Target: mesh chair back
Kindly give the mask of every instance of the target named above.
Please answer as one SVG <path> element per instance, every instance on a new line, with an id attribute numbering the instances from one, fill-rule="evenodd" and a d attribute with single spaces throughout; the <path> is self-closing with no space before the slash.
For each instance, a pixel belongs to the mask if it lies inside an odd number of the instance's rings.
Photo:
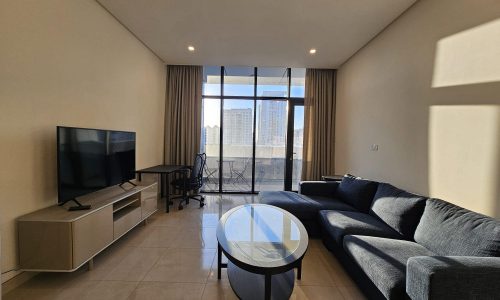
<path id="1" fill-rule="evenodd" d="M 200 153 L 196 155 L 193 167 L 191 173 L 191 175 L 190 180 L 192 185 L 196 186 L 196 188 L 201 188 L 203 184 L 203 172 L 206 161 L 206 154 L 204 153 Z"/>

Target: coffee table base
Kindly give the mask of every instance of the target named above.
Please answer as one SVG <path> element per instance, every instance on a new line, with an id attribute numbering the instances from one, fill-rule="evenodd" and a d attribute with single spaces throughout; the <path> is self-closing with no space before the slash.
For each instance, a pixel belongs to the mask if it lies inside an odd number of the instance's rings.
<path id="1" fill-rule="evenodd" d="M 250 299 L 265 299 L 265 275 L 257 274 L 246 271 L 238 267 L 229 261 L 227 265 L 227 272 L 230 283 L 233 290 L 239 298 L 243 300 Z M 285 299 L 289 299 L 294 287 L 294 270 L 292 269 L 284 273 L 271 275 L 270 294 L 270 299 L 278 300 Z"/>

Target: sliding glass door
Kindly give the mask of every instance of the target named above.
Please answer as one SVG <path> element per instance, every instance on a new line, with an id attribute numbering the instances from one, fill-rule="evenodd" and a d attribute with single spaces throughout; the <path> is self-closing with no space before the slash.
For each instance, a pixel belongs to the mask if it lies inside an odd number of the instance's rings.
<path id="1" fill-rule="evenodd" d="M 303 103 L 305 69 L 277 68 L 233 67 L 204 67 L 203 112 L 201 150 L 207 153 L 207 163 L 204 173 L 205 182 L 202 191 L 213 192 L 250 193 L 267 190 L 296 190 L 298 181 L 300 177 L 302 140 L 300 128 L 303 128 L 303 114 L 299 113 Z"/>
<path id="2" fill-rule="evenodd" d="M 284 190 L 285 174 L 287 128 L 287 117 L 288 101 L 264 99 L 265 100 L 257 100 L 257 125 L 258 131 L 256 141 L 256 148 L 255 163 L 256 167 L 255 180 L 255 191 Z"/>

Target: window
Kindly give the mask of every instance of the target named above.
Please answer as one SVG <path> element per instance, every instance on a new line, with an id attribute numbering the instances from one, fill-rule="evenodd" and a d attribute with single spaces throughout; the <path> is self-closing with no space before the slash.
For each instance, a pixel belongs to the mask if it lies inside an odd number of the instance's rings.
<path id="1" fill-rule="evenodd" d="M 301 141 L 292 142 L 298 128 L 304 124 L 295 124 L 293 129 L 288 128 L 293 122 L 297 123 L 297 117 L 290 121 L 290 106 L 303 105 L 305 69 L 240 67 L 211 67 L 204 67 L 203 96 L 203 112 L 201 150 L 207 154 L 207 162 L 204 174 L 205 181 L 202 190 L 206 192 L 254 192 L 262 190 L 279 190 L 287 187 L 287 182 L 297 181 L 301 166 L 301 157 L 286 158 L 301 151 Z M 297 170 L 294 172 L 286 172 L 287 168 Z"/>

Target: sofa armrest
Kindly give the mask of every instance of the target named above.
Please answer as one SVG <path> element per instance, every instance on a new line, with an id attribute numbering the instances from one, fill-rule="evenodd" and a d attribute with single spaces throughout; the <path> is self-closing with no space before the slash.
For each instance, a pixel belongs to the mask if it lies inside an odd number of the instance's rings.
<path id="1" fill-rule="evenodd" d="M 340 182 L 332 181 L 304 181 L 299 183 L 299 194 L 319 196 L 333 197 L 333 196 Z"/>
<path id="2" fill-rule="evenodd" d="M 419 256 L 410 258 L 407 263 L 406 290 L 407 294 L 413 299 L 494 299 L 500 295 L 500 257 L 446 256 Z"/>

